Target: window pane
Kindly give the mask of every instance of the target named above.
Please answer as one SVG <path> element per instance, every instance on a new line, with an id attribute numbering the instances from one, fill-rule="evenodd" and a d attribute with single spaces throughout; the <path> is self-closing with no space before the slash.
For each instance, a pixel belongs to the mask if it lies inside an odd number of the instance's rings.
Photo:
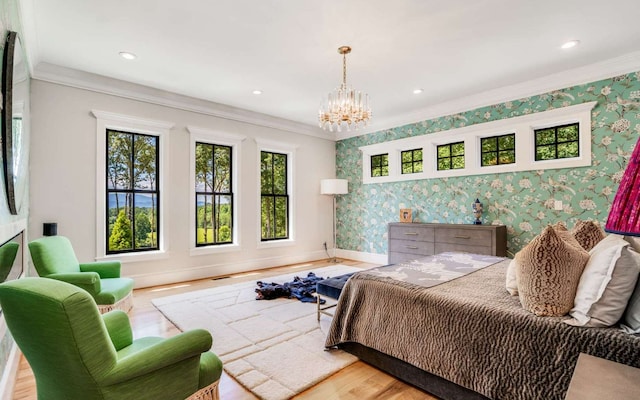
<path id="1" fill-rule="evenodd" d="M 410 163 L 408 164 L 402 164 L 402 174 L 409 174 L 413 173 L 412 164 Z"/>
<path id="2" fill-rule="evenodd" d="M 507 150 L 505 151 L 500 151 L 499 154 L 499 164 L 506 164 L 515 163 L 515 150 Z"/>
<path id="3" fill-rule="evenodd" d="M 276 197 L 275 202 L 275 209 L 276 227 L 275 238 L 286 238 L 287 236 L 287 199 L 286 197 Z"/>
<path id="4" fill-rule="evenodd" d="M 108 202 L 108 218 L 109 222 L 108 231 L 108 251 L 120 251 L 133 249 L 133 225 L 131 216 L 132 204 L 132 196 L 127 193 L 109 193 Z"/>
<path id="5" fill-rule="evenodd" d="M 388 165 L 387 167 L 386 165 L 381 168 L 381 176 L 388 176 L 389 174 Z"/>
<path id="6" fill-rule="evenodd" d="M 417 161 L 415 162 L 414 163 L 414 169 L 413 167 L 414 173 L 423 172 L 423 162 L 421 161 Z"/>
<path id="7" fill-rule="evenodd" d="M 498 160 L 497 159 L 495 151 L 490 153 L 483 153 L 482 156 L 481 164 L 482 166 L 486 166 L 497 165 Z"/>
<path id="8" fill-rule="evenodd" d="M 542 145 L 551 144 L 555 142 L 555 130 L 554 128 L 550 128 L 548 129 L 544 129 L 535 131 L 535 137 L 536 145 Z"/>
<path id="9" fill-rule="evenodd" d="M 437 146 L 438 159 L 439 158 L 449 157 L 451 155 L 450 150 L 450 146 L 448 145 L 440 145 L 442 146 Z"/>
<path id="10" fill-rule="evenodd" d="M 377 168 L 372 168 L 371 175 L 373 177 L 377 177 L 381 176 L 381 168 L 379 167 L 375 167 Z"/>
<path id="11" fill-rule="evenodd" d="M 414 150 L 414 155 L 413 160 L 416 161 L 422 161 L 423 159 L 423 150 L 421 149 L 416 149 L 418 150 Z"/>
<path id="12" fill-rule="evenodd" d="M 217 236 L 216 239 L 216 243 L 228 243 L 232 242 L 232 200 L 231 196 L 225 195 L 216 195 L 215 212 L 215 224 Z"/>
<path id="13" fill-rule="evenodd" d="M 571 125 L 569 126 L 559 127 L 558 130 L 558 142 L 573 141 L 578 140 L 578 125 Z"/>
<path id="14" fill-rule="evenodd" d="M 498 144 L 499 150 L 504 150 L 515 149 L 515 135 L 513 134 L 508 134 L 510 135 L 506 135 L 498 137 Z"/>
<path id="15" fill-rule="evenodd" d="M 156 180 L 156 147 L 157 137 L 142 135 L 134 135 L 134 185 L 136 189 L 149 190 L 155 190 Z"/>
<path id="16" fill-rule="evenodd" d="M 451 145 L 451 152 L 452 156 L 459 156 L 464 155 L 464 143 L 462 142 L 460 143 L 455 143 Z"/>
<path id="17" fill-rule="evenodd" d="M 273 178 L 272 157 L 272 153 L 266 152 L 261 152 L 261 194 L 273 194 Z"/>
<path id="18" fill-rule="evenodd" d="M 213 162 L 212 145 L 203 143 L 196 143 L 195 153 L 195 190 L 199 192 L 213 192 L 213 178 L 212 174 L 213 168 Z"/>
<path id="19" fill-rule="evenodd" d="M 568 143 L 562 143 L 558 144 L 557 149 L 558 154 L 557 157 L 560 158 L 570 158 L 579 156 L 578 151 L 578 143 L 576 142 L 570 142 Z"/>
<path id="20" fill-rule="evenodd" d="M 153 194 L 139 194 L 135 194 L 135 224 L 134 228 L 135 236 L 135 242 L 136 248 L 153 248 L 157 247 L 157 233 L 156 229 L 157 225 L 157 197 Z"/>
<path id="21" fill-rule="evenodd" d="M 451 169 L 450 164 L 450 158 L 445 158 L 443 159 L 439 159 L 437 163 L 437 169 L 440 170 L 447 170 Z"/>
<path id="22" fill-rule="evenodd" d="M 131 189 L 131 161 L 132 135 L 127 133 L 114 131 L 107 131 L 107 189 Z"/>
<path id="23" fill-rule="evenodd" d="M 452 168 L 455 169 L 460 169 L 464 168 L 465 164 L 465 161 L 464 156 L 455 156 L 457 157 L 452 157 Z"/>
<path id="24" fill-rule="evenodd" d="M 213 200 L 213 195 L 198 195 L 196 198 L 196 244 L 214 244 L 213 223 L 213 208 L 212 204 Z"/>
<path id="25" fill-rule="evenodd" d="M 481 141 L 481 151 L 484 152 L 496 151 L 497 149 L 497 141 L 495 137 L 490 137 L 492 138 L 482 138 Z"/>
<path id="26" fill-rule="evenodd" d="M 274 186 L 274 194 L 287 194 L 286 169 L 286 155 L 280 154 L 273 154 L 274 168 L 273 172 L 274 176 L 273 178 Z"/>
<path id="27" fill-rule="evenodd" d="M 261 215 L 262 239 L 270 239 L 274 237 L 275 227 L 274 204 L 274 198 L 270 196 L 266 196 L 261 198 Z"/>
<path id="28" fill-rule="evenodd" d="M 214 171 L 214 191 L 220 193 L 231 193 L 231 147 L 223 146 L 216 146 L 214 148 L 214 152 L 213 156 L 214 160 L 214 168 L 211 169 Z"/>
<path id="29" fill-rule="evenodd" d="M 555 159 L 556 157 L 555 146 L 553 145 L 548 145 L 550 146 L 545 146 L 537 147 L 536 150 L 536 160 L 544 160 Z"/>
<path id="30" fill-rule="evenodd" d="M 371 156 L 371 163 L 372 167 L 380 167 L 381 165 L 382 156 L 378 155 L 374 155 L 376 156 Z"/>
<path id="31" fill-rule="evenodd" d="M 410 151 L 402 151 L 401 154 L 402 163 L 412 162 L 412 152 Z"/>

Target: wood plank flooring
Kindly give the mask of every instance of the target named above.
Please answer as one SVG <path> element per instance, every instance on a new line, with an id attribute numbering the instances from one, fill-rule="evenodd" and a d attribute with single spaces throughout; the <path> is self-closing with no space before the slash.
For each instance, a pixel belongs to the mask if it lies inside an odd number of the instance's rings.
<path id="1" fill-rule="evenodd" d="M 400 381 L 389 375 L 365 363 L 358 361 L 293 398 L 299 400 L 362 400 L 366 399 L 413 400 L 436 400 L 438 399 Z M 246 281 L 255 281 L 297 270 L 317 268 L 332 265 L 327 259 L 313 262 L 279 267 L 253 272 L 239 274 L 223 279 L 205 279 L 194 281 L 134 290 L 134 307 L 129 314 L 134 332 L 134 337 L 153 336 L 169 337 L 181 332 L 151 304 L 151 299 L 170 295 Z M 27 362 L 22 356 L 14 391 L 13 400 L 37 400 L 35 379 Z M 223 373 L 220 385 L 220 395 L 222 400 L 254 400 L 258 398 L 225 373 Z M 342 264 L 363 268 L 369 268 L 377 265 L 342 259 Z"/>

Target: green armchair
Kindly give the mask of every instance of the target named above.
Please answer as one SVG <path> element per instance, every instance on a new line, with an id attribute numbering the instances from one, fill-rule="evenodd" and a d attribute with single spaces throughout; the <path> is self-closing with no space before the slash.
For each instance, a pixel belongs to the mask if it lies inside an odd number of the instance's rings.
<path id="1" fill-rule="evenodd" d="M 210 333 L 201 329 L 191 330 L 170 338 L 146 337 L 134 340 L 127 314 L 119 310 L 100 315 L 94 301 L 87 292 L 65 282 L 41 278 L 25 278 L 0 284 L 0 305 L 10 332 L 29 363 L 36 378 L 38 400 L 100 399 L 199 400 L 218 399 L 218 382 L 222 372 L 222 364 L 218 357 L 210 351 L 212 340 Z"/>
<path id="2" fill-rule="evenodd" d="M 28 246 L 34 266 L 39 276 L 64 281 L 86 290 L 94 299 L 101 313 L 117 309 L 128 312 L 133 305 L 132 294 L 134 283 L 133 279 L 120 277 L 121 261 L 107 261 L 103 262 L 79 263 L 69 240 L 62 236 L 48 236 L 30 242 Z"/>

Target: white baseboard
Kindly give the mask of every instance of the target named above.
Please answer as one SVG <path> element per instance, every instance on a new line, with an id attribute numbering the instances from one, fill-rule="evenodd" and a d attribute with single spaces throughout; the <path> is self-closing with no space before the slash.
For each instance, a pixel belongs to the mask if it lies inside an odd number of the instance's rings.
<path id="1" fill-rule="evenodd" d="M 337 249 L 337 256 L 340 257 L 354 260 L 364 262 L 384 265 L 388 264 L 388 256 L 385 254 L 381 254 L 371 253 Z"/>

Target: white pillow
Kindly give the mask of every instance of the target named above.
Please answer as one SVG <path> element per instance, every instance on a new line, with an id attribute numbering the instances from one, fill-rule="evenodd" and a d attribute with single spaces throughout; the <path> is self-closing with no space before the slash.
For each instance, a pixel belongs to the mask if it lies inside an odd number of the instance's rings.
<path id="1" fill-rule="evenodd" d="M 611 234 L 597 244 L 590 252 L 590 258 L 584 270 L 577 290 L 573 308 L 569 314 L 574 318 L 564 321 L 573 326 L 602 327 L 612 326 L 617 323 L 621 318 L 635 287 L 640 271 L 640 255 L 632 249 L 622 236 Z"/>
<path id="2" fill-rule="evenodd" d="M 518 296 L 518 290 L 516 276 L 517 263 L 514 258 L 508 266 L 506 273 L 506 288 L 510 295 L 514 296 Z"/>

